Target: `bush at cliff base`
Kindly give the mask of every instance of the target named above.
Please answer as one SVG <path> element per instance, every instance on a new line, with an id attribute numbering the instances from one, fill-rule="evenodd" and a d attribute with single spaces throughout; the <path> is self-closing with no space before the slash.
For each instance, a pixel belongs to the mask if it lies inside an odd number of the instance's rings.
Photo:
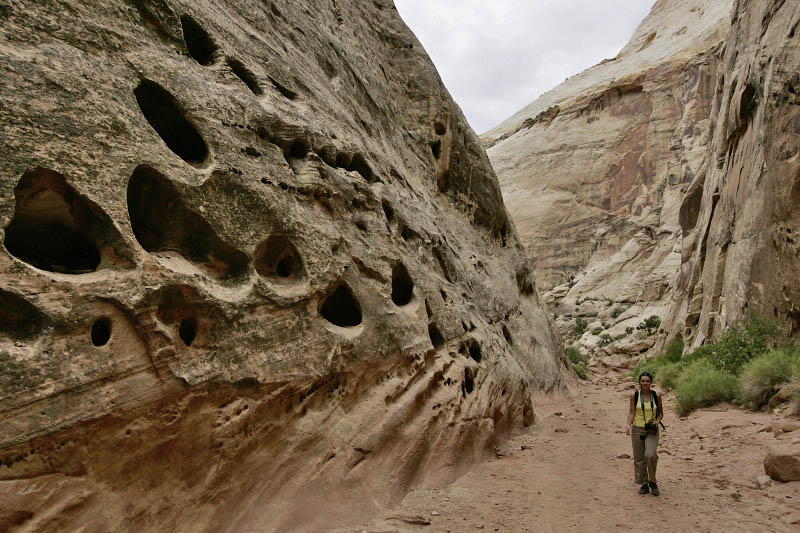
<path id="1" fill-rule="evenodd" d="M 676 402 L 676 411 L 681 415 L 687 414 L 696 408 L 710 406 L 720 402 L 731 401 L 735 400 L 739 392 L 739 382 L 736 376 L 721 370 L 717 368 L 704 358 L 692 363 L 684 369 L 679 378 L 675 388 Z"/>
<path id="2" fill-rule="evenodd" d="M 747 321 L 742 321 L 722 334 L 716 342 L 696 348 L 693 352 L 683 355 L 683 342 L 679 339 L 673 340 L 661 355 L 641 361 L 631 374 L 636 378 L 642 372 L 647 371 L 653 375 L 654 381 L 666 389 L 675 391 L 679 413 L 685 414 L 698 407 L 712 405 L 721 401 L 733 401 L 755 408 L 765 405 L 784 385 L 796 384 L 787 388 L 796 411 L 800 409 L 800 349 L 789 339 L 782 335 L 782 324 L 778 321 L 753 314 Z"/>

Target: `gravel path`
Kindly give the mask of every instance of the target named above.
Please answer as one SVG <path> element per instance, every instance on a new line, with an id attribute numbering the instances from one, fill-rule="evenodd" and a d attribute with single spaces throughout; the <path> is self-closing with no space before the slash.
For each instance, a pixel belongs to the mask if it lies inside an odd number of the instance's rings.
<path id="1" fill-rule="evenodd" d="M 767 414 L 749 412 L 726 406 L 696 412 L 682 420 L 674 412 L 671 394 L 664 394 L 666 432 L 662 431 L 659 449 L 659 485 L 662 496 L 639 495 L 633 480 L 630 439 L 624 432 L 628 396 L 634 384 L 601 377 L 593 382 L 583 384 L 573 397 L 536 408 L 539 417 L 532 430 L 507 442 L 492 458 L 447 487 L 418 489 L 410 493 L 397 507 L 366 524 L 340 532 L 398 532 L 415 531 L 458 532 L 477 530 L 523 532 L 604 531 L 652 528 L 661 531 L 800 531 L 800 483 L 773 483 L 764 489 L 758 488 L 757 477 L 764 474 L 763 459 L 770 445 L 779 441 L 800 444 L 800 431 L 775 437 L 769 431 L 758 431 L 779 420 Z"/>

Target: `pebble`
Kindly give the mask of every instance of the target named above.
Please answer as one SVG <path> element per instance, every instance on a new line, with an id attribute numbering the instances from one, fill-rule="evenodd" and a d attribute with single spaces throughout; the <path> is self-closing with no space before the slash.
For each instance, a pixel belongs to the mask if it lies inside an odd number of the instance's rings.
<path id="1" fill-rule="evenodd" d="M 630 459 L 631 457 L 629 454 L 625 453 L 620 453 L 615 456 L 616 459 Z"/>
<path id="2" fill-rule="evenodd" d="M 568 433 L 569 431 L 567 428 L 559 427 L 554 430 L 557 433 Z"/>

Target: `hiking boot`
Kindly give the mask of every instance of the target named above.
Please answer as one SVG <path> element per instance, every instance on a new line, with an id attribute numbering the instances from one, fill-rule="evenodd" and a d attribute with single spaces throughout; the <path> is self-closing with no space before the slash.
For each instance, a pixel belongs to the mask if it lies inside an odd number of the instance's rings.
<path id="1" fill-rule="evenodd" d="M 659 496 L 659 491 L 658 487 L 656 483 L 651 482 L 649 483 L 650 493 L 654 496 Z"/>
<path id="2" fill-rule="evenodd" d="M 638 492 L 640 494 L 647 494 L 649 491 L 649 487 L 647 483 L 646 483 L 642 485 Z"/>

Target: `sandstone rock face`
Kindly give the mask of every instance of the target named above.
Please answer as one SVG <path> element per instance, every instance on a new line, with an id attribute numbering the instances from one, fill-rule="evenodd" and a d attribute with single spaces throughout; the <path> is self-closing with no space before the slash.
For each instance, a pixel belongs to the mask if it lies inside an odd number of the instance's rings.
<path id="1" fill-rule="evenodd" d="M 713 132 L 706 173 L 694 183 L 683 199 L 680 219 L 683 237 L 680 272 L 669 326 L 672 334 L 685 336 L 695 346 L 718 335 L 727 327 L 754 311 L 787 321 L 792 335 L 800 331 L 800 288 L 796 282 L 800 273 L 798 232 L 800 228 L 800 39 L 800 3 L 777 0 L 761 0 L 753 2 L 734 2 L 732 17 L 733 25 L 716 85 L 711 127 Z"/>
<path id="2" fill-rule="evenodd" d="M 2 139 L 0 166 L 0 463 L 0 530 L 187 531 L 318 530 L 360 519 L 402 496 L 411 486 L 449 481 L 506 434 L 534 421 L 533 395 L 562 387 L 563 356 L 486 156 L 421 47 L 388 0 L 360 2 L 122 0 L 0 2 L 0 76 Z"/>
<path id="3" fill-rule="evenodd" d="M 506 203 L 530 255 L 534 258 L 538 285 L 557 288 L 548 296 L 564 328 L 572 325 L 574 316 L 588 316 L 612 326 L 621 322 L 599 308 L 587 314 L 585 304 L 574 305 L 584 299 L 606 300 L 622 310 L 638 305 L 638 317 L 668 315 L 671 293 L 680 268 L 682 231 L 679 220 L 682 199 L 704 179 L 711 128 L 709 119 L 723 41 L 729 32 L 731 1 L 659 0 L 617 57 L 607 60 L 565 81 L 482 137 L 499 178 Z M 610 334 L 613 340 L 639 321 L 632 320 Z"/>

